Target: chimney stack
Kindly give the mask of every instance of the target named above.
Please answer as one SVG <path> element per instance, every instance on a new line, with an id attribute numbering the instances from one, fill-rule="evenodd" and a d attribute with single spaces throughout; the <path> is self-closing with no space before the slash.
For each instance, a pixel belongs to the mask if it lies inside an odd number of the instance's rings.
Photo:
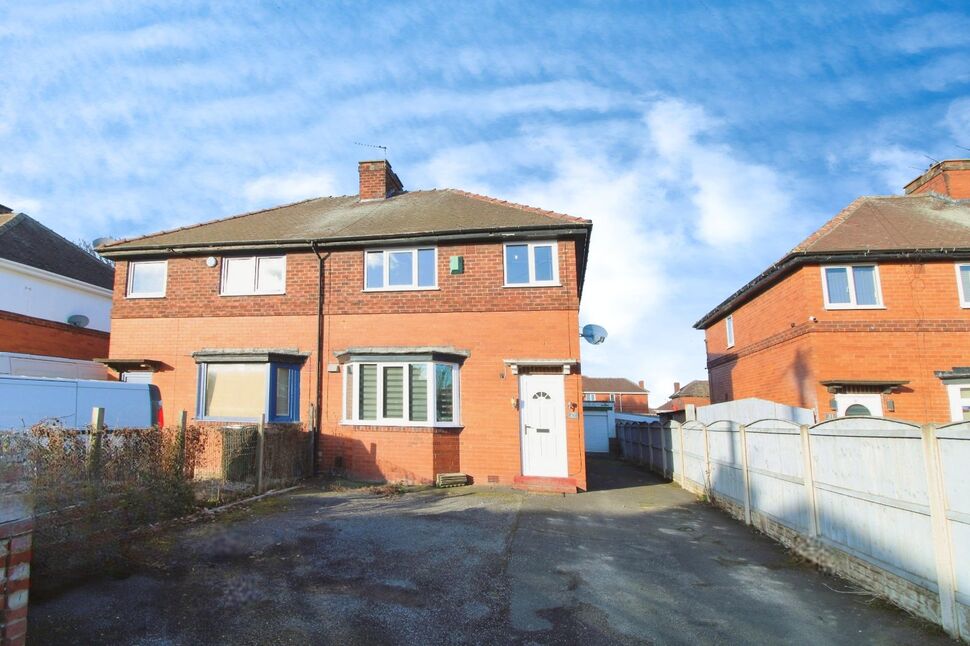
<path id="1" fill-rule="evenodd" d="M 674 382 L 673 387 L 674 385 L 674 394 L 676 394 L 681 388 L 680 382 Z"/>
<path id="2" fill-rule="evenodd" d="M 916 195 L 926 193 L 935 193 L 955 199 L 970 199 L 970 160 L 946 160 L 937 163 L 930 167 L 924 174 L 907 184 L 904 190 L 907 195 Z"/>
<path id="3" fill-rule="evenodd" d="M 641 389 L 645 389 L 645 384 L 644 380 L 640 380 L 639 382 L 638 380 L 638 384 Z"/>
<path id="4" fill-rule="evenodd" d="M 385 199 L 403 191 L 403 185 L 398 177 L 393 171 L 389 162 L 385 160 L 359 162 L 359 197 L 361 201 Z"/>

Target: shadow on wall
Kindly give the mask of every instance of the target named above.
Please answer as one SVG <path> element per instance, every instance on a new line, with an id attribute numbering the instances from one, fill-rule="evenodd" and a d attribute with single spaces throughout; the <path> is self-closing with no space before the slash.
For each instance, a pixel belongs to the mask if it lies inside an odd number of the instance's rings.
<path id="1" fill-rule="evenodd" d="M 762 397 L 775 400 L 785 399 L 777 394 L 770 396 L 767 389 L 778 384 L 792 383 L 797 393 L 797 402 L 784 402 L 804 408 L 813 408 L 817 405 L 813 396 L 815 385 L 808 351 L 798 347 L 790 364 L 786 365 L 774 365 L 773 369 L 759 375 L 761 382 L 752 385 L 757 392 L 735 394 L 735 374 L 740 356 L 736 353 L 727 353 L 717 354 L 709 357 L 708 362 L 720 364 L 708 369 L 710 386 L 711 403 L 720 403 L 748 397 Z"/>

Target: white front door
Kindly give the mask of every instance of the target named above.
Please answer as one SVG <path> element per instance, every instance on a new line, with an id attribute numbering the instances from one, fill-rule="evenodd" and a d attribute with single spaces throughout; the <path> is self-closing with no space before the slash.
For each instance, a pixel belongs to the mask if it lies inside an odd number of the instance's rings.
<path id="1" fill-rule="evenodd" d="M 836 394 L 837 412 L 838 416 L 868 416 L 879 417 L 883 415 L 882 406 L 881 395 L 877 394 Z"/>
<path id="2" fill-rule="evenodd" d="M 521 375 L 520 380 L 520 415 L 522 450 L 523 476 L 568 477 L 566 444 L 564 378 L 558 375 Z"/>

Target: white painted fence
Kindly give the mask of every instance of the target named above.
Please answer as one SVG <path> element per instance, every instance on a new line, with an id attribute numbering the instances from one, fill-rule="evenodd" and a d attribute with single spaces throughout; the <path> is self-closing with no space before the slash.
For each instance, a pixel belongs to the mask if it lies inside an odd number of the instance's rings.
<path id="1" fill-rule="evenodd" d="M 914 613 L 942 625 L 949 634 L 970 641 L 970 422 L 921 426 L 880 418 L 846 417 L 809 426 L 781 420 L 759 420 L 746 425 L 731 421 L 646 423 L 617 419 L 617 435 L 623 456 L 666 476 L 690 491 L 706 497 L 795 550 Z"/>

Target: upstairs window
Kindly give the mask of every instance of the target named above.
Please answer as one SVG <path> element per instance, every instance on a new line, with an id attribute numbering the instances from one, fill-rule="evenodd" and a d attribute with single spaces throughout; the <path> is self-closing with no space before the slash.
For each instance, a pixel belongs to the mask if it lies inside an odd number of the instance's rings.
<path id="1" fill-rule="evenodd" d="M 852 265 L 850 266 L 827 266 L 822 268 L 825 308 L 830 309 L 855 309 L 882 308 L 881 292 L 878 271 L 876 265 Z"/>
<path id="2" fill-rule="evenodd" d="M 365 290 L 386 290 L 390 291 L 397 290 L 435 289 L 437 285 L 437 251 L 435 247 L 425 248 L 374 250 L 365 252 Z"/>
<path id="3" fill-rule="evenodd" d="M 280 294 L 285 293 L 285 276 L 286 260 L 285 256 L 274 256 L 272 257 L 238 257 L 224 258 L 222 264 L 222 295 L 247 295 Z"/>
<path id="4" fill-rule="evenodd" d="M 733 319 L 733 315 L 729 315 L 726 319 L 725 323 L 726 327 L 726 347 L 729 348 L 733 347 L 735 344 L 734 326 Z"/>
<path id="5" fill-rule="evenodd" d="M 559 286 L 558 261 L 558 248 L 556 242 L 530 242 L 528 243 L 512 243 L 506 244 L 504 249 L 505 257 L 505 283 L 508 287 L 531 286 Z"/>
<path id="6" fill-rule="evenodd" d="M 956 264 L 958 290 L 961 308 L 970 308 L 970 264 Z"/>
<path id="7" fill-rule="evenodd" d="M 130 262 L 128 268 L 127 298 L 157 298 L 164 297 L 166 293 L 167 271 L 167 261 L 142 261 L 138 262 Z"/>
<path id="8" fill-rule="evenodd" d="M 458 364 L 422 361 L 418 362 L 350 362 L 344 366 L 344 422 L 351 424 L 399 426 L 457 426 L 459 422 L 458 401 Z"/>

